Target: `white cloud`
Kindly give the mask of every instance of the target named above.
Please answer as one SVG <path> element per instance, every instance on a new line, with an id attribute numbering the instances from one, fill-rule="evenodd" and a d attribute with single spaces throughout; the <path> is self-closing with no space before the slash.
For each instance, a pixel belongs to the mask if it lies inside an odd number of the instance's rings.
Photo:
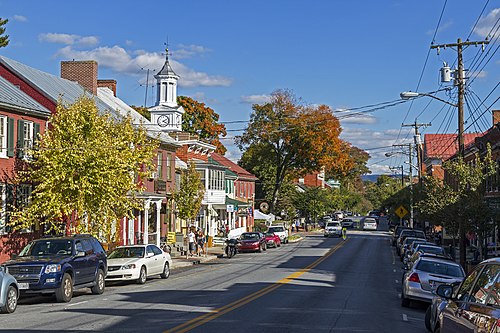
<path id="1" fill-rule="evenodd" d="M 127 46 L 131 46 L 134 42 L 131 40 L 126 40 L 125 43 Z"/>
<path id="2" fill-rule="evenodd" d="M 240 101 L 241 103 L 254 104 L 261 104 L 268 103 L 270 100 L 271 96 L 269 95 L 261 94 L 263 95 L 256 95 L 242 96 L 240 97 Z"/>
<path id="3" fill-rule="evenodd" d="M 19 22 L 27 22 L 28 20 L 25 16 L 19 15 L 13 15 L 12 19 Z"/>
<path id="4" fill-rule="evenodd" d="M 91 59 L 97 61 L 100 66 L 109 68 L 113 71 L 119 73 L 136 76 L 145 76 L 144 71 L 139 70 L 142 68 L 147 68 L 159 71 L 162 67 L 166 58 L 159 53 L 154 52 L 138 51 L 134 51 L 130 53 L 123 48 L 116 45 L 112 47 L 104 46 L 89 50 L 75 50 L 70 44 L 57 52 L 57 56 L 68 59 L 85 60 Z M 183 87 L 212 86 L 228 86 L 233 82 L 230 78 L 195 71 L 175 60 L 169 60 L 174 71 L 180 76 L 179 85 Z"/>
<path id="5" fill-rule="evenodd" d="M 377 123 L 377 118 L 372 115 L 366 114 L 360 114 L 358 115 L 354 115 L 351 117 L 340 119 L 341 124 L 373 124 Z"/>
<path id="6" fill-rule="evenodd" d="M 492 10 L 491 10 L 486 17 L 482 17 L 478 22 L 477 26 L 475 27 L 474 32 L 478 35 L 484 38 L 488 37 L 491 40 L 494 36 L 492 35 L 488 36 L 489 32 L 495 33 L 495 31 L 491 31 L 494 26 L 496 23 L 500 18 L 500 8 L 496 8 Z M 497 31 L 498 34 L 498 28 L 496 31 Z"/>
<path id="7" fill-rule="evenodd" d="M 81 36 L 73 34 L 57 33 L 43 33 L 38 36 L 39 41 L 45 42 L 62 44 L 69 45 L 94 46 L 98 43 L 98 37 L 94 36 Z"/>
<path id="8" fill-rule="evenodd" d="M 197 54 L 202 54 L 210 52 L 211 50 L 205 47 L 198 45 L 188 45 L 180 44 L 179 46 L 178 44 L 178 49 L 174 51 L 172 51 L 172 58 L 175 59 L 182 59 L 191 57 Z"/>
<path id="9" fill-rule="evenodd" d="M 488 72 L 486 71 L 481 71 L 477 72 L 470 72 L 466 75 L 468 75 L 468 77 L 472 77 L 483 78 L 487 77 Z"/>
<path id="10" fill-rule="evenodd" d="M 438 34 L 447 30 L 451 27 L 453 26 L 453 22 L 451 20 L 440 25 L 437 32 Z M 430 36 L 434 35 L 435 31 L 435 29 L 432 29 L 427 31 L 427 35 L 431 35 Z"/>

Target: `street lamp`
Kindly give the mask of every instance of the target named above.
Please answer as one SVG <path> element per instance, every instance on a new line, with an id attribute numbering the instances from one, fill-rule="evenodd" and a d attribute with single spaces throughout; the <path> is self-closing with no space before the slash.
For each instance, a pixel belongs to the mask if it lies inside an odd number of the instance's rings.
<path id="1" fill-rule="evenodd" d="M 400 95 L 401 99 L 405 100 L 409 100 L 415 98 L 425 96 L 430 97 L 437 100 L 454 107 L 458 107 L 458 104 L 455 104 L 435 96 L 431 94 L 425 93 L 421 93 L 417 92 L 407 91 L 408 92 L 404 92 L 400 93 Z"/>

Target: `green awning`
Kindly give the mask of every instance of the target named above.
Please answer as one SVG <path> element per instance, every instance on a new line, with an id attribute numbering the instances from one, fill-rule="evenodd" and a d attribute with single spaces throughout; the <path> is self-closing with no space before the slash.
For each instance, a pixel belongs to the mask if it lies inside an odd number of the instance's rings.
<path id="1" fill-rule="evenodd" d="M 225 203 L 227 205 L 233 205 L 239 207 L 237 208 L 244 207 L 250 207 L 252 206 L 251 203 L 247 202 L 245 202 L 230 198 L 231 197 L 226 196 Z"/>

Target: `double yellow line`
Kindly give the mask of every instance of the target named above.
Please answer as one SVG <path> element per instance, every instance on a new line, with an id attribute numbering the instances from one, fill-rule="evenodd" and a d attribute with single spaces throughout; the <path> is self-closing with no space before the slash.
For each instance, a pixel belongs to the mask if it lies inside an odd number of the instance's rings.
<path id="1" fill-rule="evenodd" d="M 329 257 L 345 244 L 347 240 L 338 244 L 324 255 L 306 267 L 260 290 L 222 307 L 215 309 L 208 313 L 190 320 L 171 329 L 164 331 L 164 333 L 184 333 L 215 319 L 221 316 L 255 300 L 265 295 L 298 278 L 318 265 Z"/>

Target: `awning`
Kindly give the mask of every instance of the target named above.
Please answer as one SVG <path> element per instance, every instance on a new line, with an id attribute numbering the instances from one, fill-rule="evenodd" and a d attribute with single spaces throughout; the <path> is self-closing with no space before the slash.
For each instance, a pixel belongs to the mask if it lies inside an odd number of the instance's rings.
<path id="1" fill-rule="evenodd" d="M 233 205 L 239 207 L 237 208 L 244 207 L 252 207 L 252 204 L 248 202 L 245 202 L 230 198 L 231 197 L 226 196 L 225 204 L 228 205 Z"/>

